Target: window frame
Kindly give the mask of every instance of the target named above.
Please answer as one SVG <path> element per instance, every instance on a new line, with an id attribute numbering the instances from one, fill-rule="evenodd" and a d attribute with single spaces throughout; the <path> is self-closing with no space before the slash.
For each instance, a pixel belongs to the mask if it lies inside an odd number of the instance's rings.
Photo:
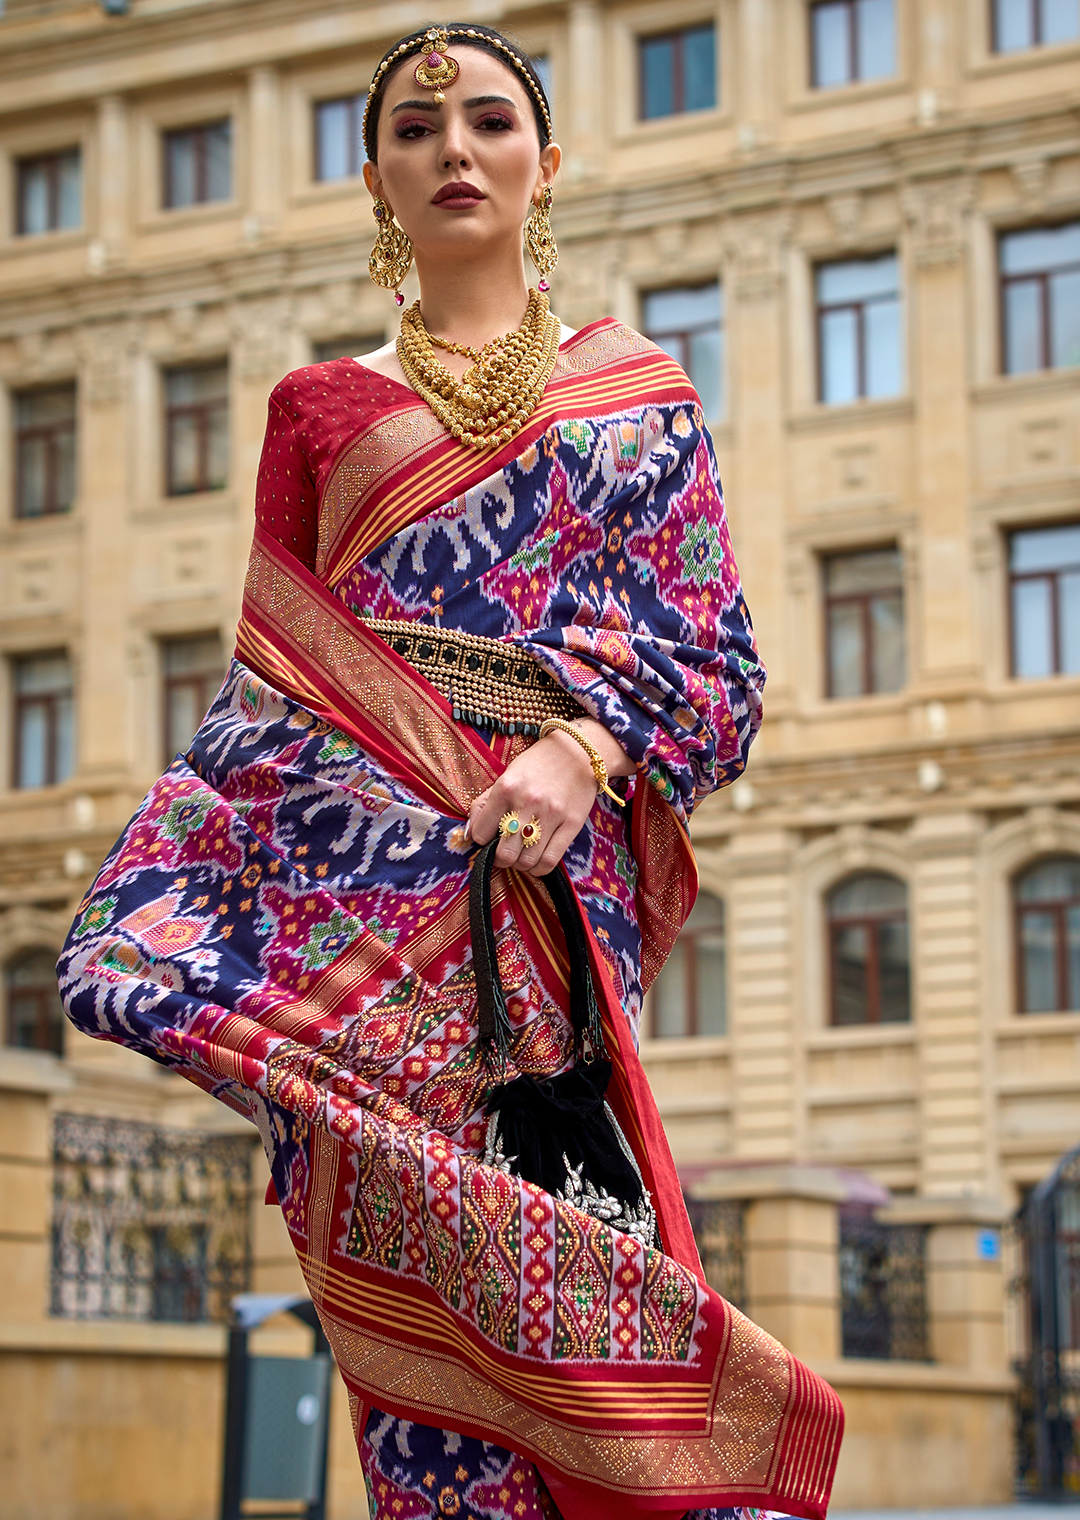
<path id="1" fill-rule="evenodd" d="M 219 485 L 209 481 L 209 449 L 212 430 L 208 418 L 215 408 L 224 409 L 227 441 L 230 415 L 229 368 L 228 359 L 214 359 L 188 364 L 172 364 L 162 368 L 162 419 L 164 431 L 164 496 L 171 501 L 227 489 L 229 476 L 228 467 L 224 479 Z M 194 417 L 197 421 L 198 483 L 190 489 L 173 490 L 174 447 L 173 420 L 186 416 Z M 183 403 L 172 403 L 169 398 L 169 380 L 171 376 L 187 372 L 220 369 L 224 370 L 225 386 L 221 400 Z"/>
<path id="2" fill-rule="evenodd" d="M 1023 878 L 1056 859 L 1073 858 L 1066 853 L 1043 857 L 1026 863 L 1012 876 L 1013 936 L 1015 980 L 1015 1011 L 1021 1017 L 1052 1016 L 1080 1011 L 1069 1007 L 1067 996 L 1069 980 L 1067 930 L 1064 920 L 1065 911 L 1072 906 L 1080 906 L 1080 897 L 1040 902 L 1021 902 L 1018 894 Z M 1024 950 L 1022 935 L 1022 924 L 1025 913 L 1051 914 L 1054 919 L 1055 951 L 1054 955 L 1055 1007 L 1050 1010 L 1031 1010 L 1026 1007 Z"/>
<path id="3" fill-rule="evenodd" d="M 634 36 L 634 50 L 637 78 L 637 104 L 636 125 L 640 127 L 691 115 L 698 115 L 719 109 L 721 94 L 721 77 L 716 55 L 718 28 L 715 16 L 710 14 L 697 20 L 688 20 L 683 24 L 657 31 L 637 31 Z M 685 69 L 683 39 L 688 33 L 707 29 L 712 31 L 714 88 L 712 105 L 690 109 L 685 106 Z M 643 49 L 645 44 L 666 41 L 674 42 L 673 87 L 673 111 L 652 117 L 646 114 L 646 87 Z"/>
<path id="4" fill-rule="evenodd" d="M 1028 231 L 1051 231 L 1059 227 L 1072 225 L 1078 220 L 1071 217 L 1063 221 L 1031 224 L 998 229 L 996 241 L 996 265 L 999 330 L 999 375 L 1005 379 L 1055 372 L 1059 369 L 1073 369 L 1079 367 L 1072 365 L 1057 366 L 1052 363 L 1049 291 L 1049 281 L 1053 275 L 1080 271 L 1080 261 L 1059 269 L 1009 274 L 1002 269 L 1002 244 L 1008 237 Z M 1034 370 L 1012 370 L 1007 367 L 1008 355 L 1008 335 L 1006 293 L 1008 287 L 1014 283 L 1038 281 L 1039 299 L 1039 331 L 1040 365 Z"/>
<path id="5" fill-rule="evenodd" d="M 704 894 L 719 903 L 722 915 L 721 931 L 724 949 L 724 999 L 725 1029 L 722 1034 L 701 1033 L 697 944 L 698 940 L 716 934 L 716 927 L 680 931 L 676 943 L 684 948 L 685 964 L 684 1003 L 685 1027 L 680 1034 L 667 1034 L 659 1032 L 656 1027 L 657 1005 L 651 988 L 646 1003 L 647 1024 L 646 1037 L 655 1040 L 726 1039 L 729 1033 L 729 1021 L 728 906 L 726 900 L 717 893 L 706 890 Z"/>
<path id="6" fill-rule="evenodd" d="M 160 210 L 164 212 L 189 211 L 197 207 L 226 205 L 235 200 L 235 129 L 232 114 L 228 114 L 201 121 L 160 129 L 161 175 L 162 196 Z M 206 193 L 199 193 L 199 188 L 206 189 L 208 156 L 206 148 L 206 133 L 223 125 L 228 127 L 229 149 L 229 194 L 211 199 Z M 170 141 L 182 137 L 192 137 L 196 140 L 195 171 L 196 193 L 191 201 L 178 202 L 173 199 L 173 179 L 169 147 Z"/>
<path id="7" fill-rule="evenodd" d="M 58 778 L 59 730 L 57 703 L 66 698 L 74 707 L 75 687 L 70 652 L 64 645 L 16 653 L 11 658 L 12 740 L 12 791 L 36 791 L 46 787 L 60 785 L 69 778 Z M 66 690 L 34 693 L 20 692 L 18 688 L 18 666 L 20 661 L 62 655 L 68 663 L 69 684 Z M 40 706 L 45 710 L 46 758 L 41 786 L 32 786 L 22 781 L 23 743 L 23 718 L 26 711 Z"/>
<path id="8" fill-rule="evenodd" d="M 910 905 L 901 910 L 834 916 L 830 907 L 830 898 L 840 887 L 865 875 L 887 875 L 903 884 L 906 896 L 909 892 L 908 883 L 889 870 L 869 870 L 847 875 L 833 883 L 825 892 L 825 914 L 828 939 L 829 987 L 828 1008 L 828 1028 L 846 1030 L 869 1027 L 893 1027 L 913 1023 L 911 999 Z M 881 990 L 879 929 L 883 924 L 905 924 L 908 936 L 908 1017 L 904 1020 L 883 1021 L 881 1017 Z M 865 975 L 866 1018 L 855 1024 L 838 1022 L 837 1016 L 839 931 L 852 928 L 866 928 L 868 947 Z"/>
<path id="9" fill-rule="evenodd" d="M 83 146 L 78 141 L 65 147 L 15 156 L 14 167 L 14 228 L 16 238 L 29 238 L 81 231 L 85 225 L 84 190 L 82 181 L 84 162 Z M 33 232 L 24 225 L 23 173 L 34 166 L 48 164 L 51 170 L 48 180 L 48 194 L 49 212 L 48 225 L 40 232 Z M 61 226 L 59 219 L 60 203 L 60 160 L 72 154 L 78 157 L 80 184 L 80 215 L 78 223 L 70 227 Z"/>
<path id="10" fill-rule="evenodd" d="M 4 995 L 2 1048 L 28 1050 L 62 1057 L 64 1041 L 64 1021 L 62 1015 L 58 1020 L 50 1019 L 43 994 L 48 990 L 44 987 L 36 990 L 38 994 L 34 1028 L 39 1037 L 43 1031 L 48 1035 L 55 1029 L 59 1036 L 58 1050 L 50 1038 L 43 1043 L 38 1038 L 30 1045 L 15 1044 L 14 1037 L 13 1001 L 16 990 L 13 985 L 12 977 L 19 964 L 39 956 L 46 956 L 55 962 L 56 952 L 54 947 L 29 944 L 16 949 L 8 955 L 3 966 Z"/>
<path id="11" fill-rule="evenodd" d="M 1061 643 L 1059 579 L 1062 574 L 1073 573 L 1080 568 L 1080 563 L 1050 570 L 1014 571 L 1010 563 L 1013 538 L 1023 533 L 1038 532 L 1042 528 L 1080 526 L 1080 518 L 1013 528 L 1006 530 L 1007 622 L 1009 633 L 1008 655 L 1010 679 L 1026 682 L 1051 679 L 1061 676 L 1075 676 L 1077 672 L 1064 672 L 1061 667 Z M 1043 676 L 1023 676 L 1017 672 L 1017 626 L 1015 608 L 1014 588 L 1019 582 L 1050 581 L 1052 669 Z"/>
<path id="12" fill-rule="evenodd" d="M 719 361 L 717 380 L 719 403 L 716 417 L 706 421 L 718 421 L 727 415 L 727 329 L 723 282 L 719 274 L 704 279 L 669 285 L 651 285 L 638 291 L 638 299 L 642 335 L 658 345 L 660 338 L 680 340 L 682 356 L 676 359 L 696 388 L 696 381 L 690 366 L 690 340 L 697 333 L 715 330 L 718 339 Z M 696 292 L 716 287 L 718 298 L 718 312 L 715 322 L 703 323 L 691 328 L 677 329 L 650 327 L 646 320 L 646 305 L 649 297 L 679 291 Z"/>
<path id="13" fill-rule="evenodd" d="M 1005 49 L 1000 46 L 998 7 L 997 0 L 991 0 L 989 8 L 990 53 L 995 57 L 1007 57 L 1032 50 L 1037 47 L 1069 46 L 1080 39 L 1080 33 L 1073 37 L 1050 43 L 1043 40 L 1043 15 L 1045 0 L 1028 0 L 1029 17 L 1031 21 L 1031 41 L 1023 46 Z"/>
<path id="14" fill-rule="evenodd" d="M 312 183 L 319 185 L 343 184 L 362 176 L 363 166 L 367 159 L 366 152 L 362 138 L 363 108 L 357 107 L 368 98 L 369 90 L 356 90 L 348 93 L 315 98 L 311 101 L 312 124 Z M 319 128 L 319 110 L 325 106 L 340 104 L 348 101 L 350 108 L 350 119 L 356 127 L 355 136 L 350 137 L 350 165 L 353 151 L 358 155 L 357 165 L 345 175 L 331 178 L 322 176 L 319 172 L 320 137 Z"/>
<path id="15" fill-rule="evenodd" d="M 894 401 L 906 394 L 907 383 L 904 329 L 903 271 L 899 246 L 853 256 L 820 258 L 814 261 L 811 271 L 814 314 L 815 364 L 815 402 L 820 407 L 838 408 L 869 402 Z M 821 322 L 826 313 L 856 310 L 857 370 L 858 392 L 851 401 L 831 402 L 824 397 L 824 347 Z M 865 318 L 866 306 L 890 300 L 896 302 L 899 346 L 899 387 L 891 396 L 869 396 L 866 389 L 868 369 Z M 820 270 L 839 264 L 867 263 L 890 256 L 896 259 L 897 283 L 894 295 L 825 302 L 819 297 L 818 278 Z"/>
<path id="16" fill-rule="evenodd" d="M 904 615 L 906 596 L 904 573 L 904 552 L 900 543 L 889 543 L 828 551 L 821 554 L 823 636 L 824 640 L 825 696 L 828 701 L 862 701 L 868 697 L 895 696 L 907 683 L 907 629 Z M 901 636 L 905 659 L 905 680 L 898 688 L 876 689 L 873 683 L 874 657 L 873 623 L 870 602 L 880 597 L 899 599 L 901 614 Z M 831 610 L 834 606 L 853 603 L 861 604 L 861 647 L 862 689 L 855 696 L 835 693 L 833 675 Z M 828 588 L 829 561 L 852 558 L 887 550 L 897 553 L 900 559 L 899 580 L 894 591 L 883 588 L 857 592 L 830 592 Z"/>
<path id="17" fill-rule="evenodd" d="M 200 633 L 163 635 L 159 640 L 159 659 L 161 682 L 161 731 L 163 764 L 168 767 L 181 747 L 172 745 L 170 734 L 170 694 L 177 689 L 186 687 L 196 691 L 196 709 L 204 716 L 220 685 L 229 661 L 218 629 L 207 629 Z M 212 637 L 217 639 L 221 661 L 213 671 L 208 665 L 202 669 L 181 674 L 170 673 L 167 668 L 167 646 L 193 642 Z"/>
<path id="18" fill-rule="evenodd" d="M 73 382 L 68 385 L 53 385 L 24 388 L 13 392 L 11 397 L 12 409 L 13 470 L 14 476 L 13 517 L 20 521 L 37 521 L 44 517 L 63 516 L 72 510 L 77 494 L 77 479 L 73 485 L 72 500 L 65 505 L 55 505 L 58 478 L 56 438 L 62 433 L 70 434 L 73 456 L 77 443 L 77 415 L 78 399 L 77 384 Z M 46 450 L 47 478 L 50 487 L 47 503 L 39 513 L 24 511 L 24 443 L 40 436 L 49 441 Z M 70 422 L 28 425 L 20 424 L 17 419 L 20 398 L 62 389 L 69 390 L 73 393 L 74 404 Z"/>
<path id="19" fill-rule="evenodd" d="M 900 82 L 900 32 L 897 0 L 893 0 L 892 17 L 894 31 L 893 44 L 894 70 L 892 74 L 863 77 L 858 70 L 859 42 L 858 0 L 812 0 L 806 7 L 807 46 L 809 89 L 813 94 L 861 86 Z M 842 5 L 848 13 L 848 78 L 840 83 L 828 84 L 818 83 L 816 76 L 818 72 L 814 27 L 814 11 L 824 4 Z"/>

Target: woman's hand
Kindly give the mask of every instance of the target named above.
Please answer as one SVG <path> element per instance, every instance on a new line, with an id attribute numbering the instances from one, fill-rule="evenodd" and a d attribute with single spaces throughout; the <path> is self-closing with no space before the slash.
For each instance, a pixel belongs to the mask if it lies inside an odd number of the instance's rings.
<path id="1" fill-rule="evenodd" d="M 539 877 L 554 869 L 588 818 L 597 795 L 597 785 L 587 753 L 572 737 L 556 729 L 514 759 L 500 778 L 471 803 L 467 827 L 469 835 L 477 844 L 485 844 L 495 837 L 501 817 L 510 811 L 518 815 L 523 825 L 536 819 L 541 827 L 540 841 L 527 847 L 519 835 L 502 838 L 495 856 L 496 865 Z M 610 775 L 628 775 L 636 768 L 604 726 L 591 719 L 582 719 L 576 725 L 603 756 Z"/>

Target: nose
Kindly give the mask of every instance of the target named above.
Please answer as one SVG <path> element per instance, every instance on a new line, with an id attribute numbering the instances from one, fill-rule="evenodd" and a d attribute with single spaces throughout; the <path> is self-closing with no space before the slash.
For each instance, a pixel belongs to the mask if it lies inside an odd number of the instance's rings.
<path id="1" fill-rule="evenodd" d="M 445 132 L 442 146 L 441 163 L 444 169 L 457 168 L 466 168 L 469 162 L 469 155 L 464 134 L 464 122 L 454 113 L 446 123 Z"/>

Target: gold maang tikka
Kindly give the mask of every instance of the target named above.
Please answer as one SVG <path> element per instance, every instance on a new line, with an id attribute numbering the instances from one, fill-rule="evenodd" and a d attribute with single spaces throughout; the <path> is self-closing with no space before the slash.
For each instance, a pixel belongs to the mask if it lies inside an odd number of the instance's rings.
<path id="1" fill-rule="evenodd" d="M 433 102 L 440 106 L 445 100 L 443 90 L 455 81 L 459 73 L 459 64 L 445 53 L 450 42 L 446 30 L 434 27 L 429 29 L 425 35 L 421 60 L 415 68 L 414 76 L 420 87 L 434 91 Z"/>
<path id="2" fill-rule="evenodd" d="M 539 203 L 535 204 L 525 222 L 524 237 L 528 252 L 540 276 L 537 287 L 542 293 L 551 289 L 547 277 L 554 271 L 558 261 L 558 251 L 550 219 L 550 211 L 553 200 L 552 190 L 549 184 L 543 189 Z"/>
<path id="3" fill-rule="evenodd" d="M 412 244 L 404 230 L 396 224 L 392 210 L 384 199 L 376 197 L 373 207 L 373 214 L 379 230 L 368 261 L 369 274 L 373 281 L 383 288 L 395 290 L 396 305 L 402 306 L 405 299 L 399 288 L 408 273 L 413 257 Z"/>

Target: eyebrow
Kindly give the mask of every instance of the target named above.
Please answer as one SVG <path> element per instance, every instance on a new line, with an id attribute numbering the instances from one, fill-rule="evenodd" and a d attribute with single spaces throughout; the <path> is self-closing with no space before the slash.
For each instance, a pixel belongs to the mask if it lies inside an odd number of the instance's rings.
<path id="1" fill-rule="evenodd" d="M 518 109 L 517 103 L 509 98 L 496 95 L 472 97 L 464 101 L 464 107 L 468 109 L 497 104 L 508 106 L 512 109 Z M 393 108 L 391 115 L 406 109 L 421 110 L 431 112 L 437 111 L 441 108 L 429 100 L 417 99 L 402 102 Z"/>

